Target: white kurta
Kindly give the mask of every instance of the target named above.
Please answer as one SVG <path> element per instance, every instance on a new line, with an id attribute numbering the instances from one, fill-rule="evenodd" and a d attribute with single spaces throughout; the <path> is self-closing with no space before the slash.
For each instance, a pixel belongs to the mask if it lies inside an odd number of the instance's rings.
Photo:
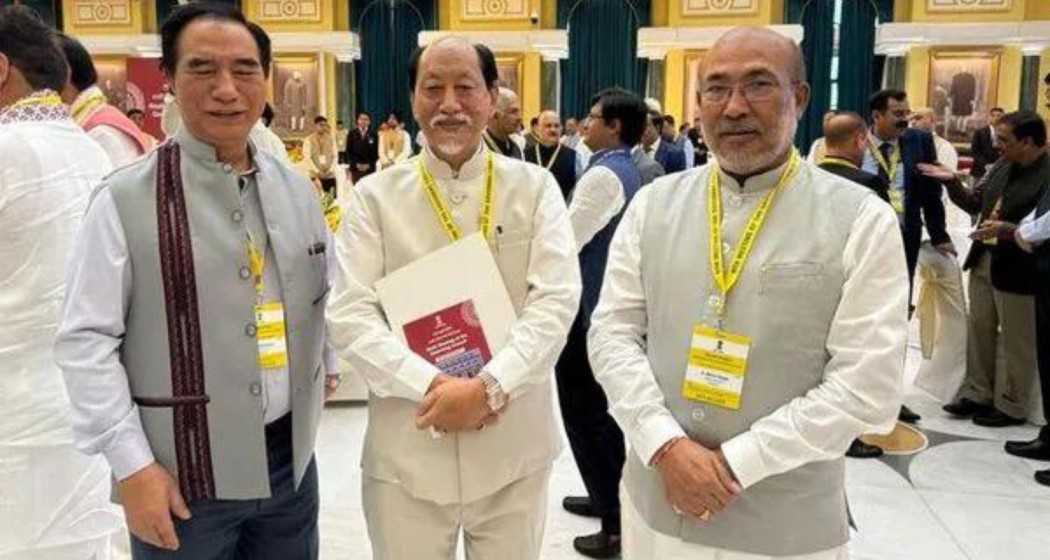
<path id="1" fill-rule="evenodd" d="M 0 560 L 108 558 L 109 541 L 123 526 L 121 511 L 110 503 L 110 471 L 103 458 L 83 456 L 73 448 L 68 396 L 62 378 L 52 359 L 52 345 L 62 303 L 67 256 L 84 213 L 91 190 L 112 167 L 106 152 L 70 119 L 38 122 L 17 122 L 0 125 L 0 316 L 4 321 L 0 334 L 0 514 Z"/>

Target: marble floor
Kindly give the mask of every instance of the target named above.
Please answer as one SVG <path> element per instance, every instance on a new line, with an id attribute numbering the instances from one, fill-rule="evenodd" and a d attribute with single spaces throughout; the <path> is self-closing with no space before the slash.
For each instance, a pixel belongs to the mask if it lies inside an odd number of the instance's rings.
<path id="1" fill-rule="evenodd" d="M 923 417 L 918 426 L 928 442 L 919 453 L 893 455 L 876 460 L 847 460 L 847 488 L 856 528 L 849 548 L 852 560 L 1045 560 L 1050 557 L 1050 489 L 1034 483 L 1033 471 L 1050 466 L 1009 456 L 1002 451 L 1003 440 L 1035 437 L 1039 428 L 1032 425 L 999 430 L 980 428 L 967 421 L 953 420 L 940 410 L 940 403 L 912 388 L 905 402 Z M 338 403 L 326 409 L 320 435 L 318 459 L 322 475 L 321 531 L 323 560 L 362 560 L 372 558 L 360 502 L 360 453 L 367 412 L 364 405 Z M 568 450 L 558 460 L 554 468 L 543 560 L 583 559 L 570 545 L 574 536 L 599 530 L 597 521 L 573 516 L 559 508 L 562 495 L 583 493 L 583 486 Z M 920 358 L 917 347 L 909 349 L 908 386 L 914 377 Z"/>

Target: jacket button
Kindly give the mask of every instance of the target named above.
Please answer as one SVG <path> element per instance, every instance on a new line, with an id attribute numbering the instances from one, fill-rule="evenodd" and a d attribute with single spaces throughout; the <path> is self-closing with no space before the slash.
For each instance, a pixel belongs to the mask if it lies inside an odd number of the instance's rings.
<path id="1" fill-rule="evenodd" d="M 251 395 L 255 396 L 259 396 L 262 392 L 262 388 L 260 382 L 253 382 L 250 386 L 249 390 Z"/>
<path id="2" fill-rule="evenodd" d="M 222 166 L 222 170 L 227 173 L 232 173 L 233 169 L 232 165 L 228 164 L 223 164 Z"/>
<path id="3" fill-rule="evenodd" d="M 239 274 L 241 278 L 246 280 L 250 278 L 251 277 L 251 273 L 250 269 L 246 266 L 242 266 L 239 271 Z"/>
<path id="4" fill-rule="evenodd" d="M 694 421 L 699 422 L 703 421 L 705 417 L 705 411 L 701 408 L 697 408 L 692 411 L 691 416 Z"/>
<path id="5" fill-rule="evenodd" d="M 243 213 L 241 210 L 237 209 L 238 210 L 234 210 L 231 214 L 231 218 L 234 222 L 239 223 L 243 220 Z"/>
<path id="6" fill-rule="evenodd" d="M 255 337 L 257 330 L 255 323 L 248 323 L 245 327 L 245 334 L 250 337 Z"/>

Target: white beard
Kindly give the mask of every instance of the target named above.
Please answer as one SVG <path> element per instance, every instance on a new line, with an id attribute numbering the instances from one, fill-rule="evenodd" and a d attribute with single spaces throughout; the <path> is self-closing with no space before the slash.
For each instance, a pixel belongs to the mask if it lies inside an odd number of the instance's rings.
<path id="1" fill-rule="evenodd" d="M 779 125 L 780 133 L 775 149 L 763 151 L 756 155 L 740 152 L 729 152 L 721 149 L 716 131 L 710 131 L 702 125 L 703 133 L 710 150 L 715 156 L 720 167 L 726 171 L 741 175 L 749 175 L 759 170 L 769 169 L 777 159 L 783 154 L 785 149 L 790 149 L 798 126 L 798 121 L 793 111 L 786 111 L 781 114 Z"/>

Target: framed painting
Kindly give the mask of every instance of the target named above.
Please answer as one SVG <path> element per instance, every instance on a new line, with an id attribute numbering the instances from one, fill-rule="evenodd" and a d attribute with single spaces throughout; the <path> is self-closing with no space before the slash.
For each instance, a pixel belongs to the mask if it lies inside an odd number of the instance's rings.
<path id="1" fill-rule="evenodd" d="M 974 131 L 988 124 L 988 113 L 997 103 L 997 97 L 1002 49 L 994 47 L 969 47 L 965 48 L 939 48 L 931 50 L 930 59 L 927 99 L 936 116 L 936 132 L 953 143 L 968 145 Z"/>
<path id="2" fill-rule="evenodd" d="M 497 55 L 496 59 L 499 78 L 498 82 L 501 87 L 505 87 L 516 92 L 520 100 L 523 94 L 522 87 L 522 82 L 524 58 L 524 54 L 510 54 L 506 55 Z"/>
<path id="3" fill-rule="evenodd" d="M 682 115 L 683 121 L 678 125 L 685 124 L 692 125 L 693 121 L 699 114 L 699 108 L 697 100 L 697 89 L 699 82 L 699 76 L 700 66 L 706 52 L 702 50 L 690 50 L 685 52 L 684 63 L 684 72 L 683 83 L 685 86 L 683 95 L 682 110 Z"/>
<path id="4" fill-rule="evenodd" d="M 128 94 L 126 61 L 124 57 L 103 55 L 92 58 L 98 75 L 97 85 L 106 96 L 109 103 L 123 112 L 140 104 Z"/>
<path id="5" fill-rule="evenodd" d="M 313 119 L 322 113 L 324 105 L 323 93 L 322 74 L 318 55 L 279 55 L 274 58 L 272 77 L 272 104 L 275 116 L 272 128 L 279 137 L 286 140 L 302 138 L 313 132 Z"/>

